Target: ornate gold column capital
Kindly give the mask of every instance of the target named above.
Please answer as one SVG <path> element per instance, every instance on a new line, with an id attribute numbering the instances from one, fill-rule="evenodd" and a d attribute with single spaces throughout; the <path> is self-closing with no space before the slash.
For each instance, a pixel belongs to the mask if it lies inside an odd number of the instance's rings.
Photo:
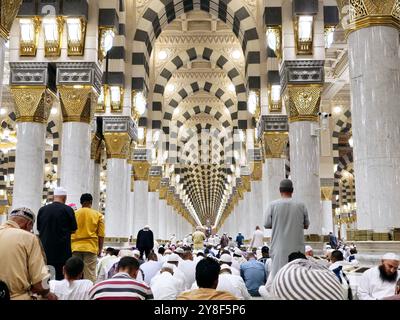
<path id="1" fill-rule="evenodd" d="M 322 91 L 323 89 L 322 85 L 316 84 L 311 84 L 307 85 L 288 85 L 285 90 L 284 96 L 286 109 L 288 112 L 289 122 L 308 121 L 318 121 L 318 116 Z"/>
<path id="2" fill-rule="evenodd" d="M 93 104 L 97 97 L 94 90 L 92 86 L 59 86 L 58 89 L 60 96 L 61 107 L 63 116 L 63 122 L 77 122 L 90 123 L 94 111 Z"/>
<path id="3" fill-rule="evenodd" d="M 22 0 L 2 0 L 0 6 L 0 35 L 3 39 L 8 40 L 10 31 L 12 24 L 16 17 L 18 13 Z"/>
<path id="4" fill-rule="evenodd" d="M 337 2 L 342 23 L 347 35 L 355 31 L 372 26 L 390 26 L 400 30 L 400 0 L 337 0 Z"/>
<path id="5" fill-rule="evenodd" d="M 251 192 L 251 176 L 249 175 L 241 175 L 241 177 L 243 185 L 244 191 L 249 192 Z"/>
<path id="6" fill-rule="evenodd" d="M 149 170 L 151 166 L 151 164 L 147 161 L 146 160 L 144 161 L 133 160 L 129 162 L 132 164 L 132 168 L 134 175 L 135 182 L 136 181 L 147 181 L 149 176 Z"/>
<path id="7" fill-rule="evenodd" d="M 276 131 L 278 132 L 264 132 L 263 137 L 264 142 L 264 146 L 265 158 L 281 158 L 285 157 L 285 151 L 288 141 L 288 132 L 280 132 Z"/>
<path id="8" fill-rule="evenodd" d="M 251 178 L 252 181 L 261 181 L 262 179 L 262 173 L 263 161 L 253 161 L 255 162 L 250 162 Z"/>
<path id="9" fill-rule="evenodd" d="M 128 159 L 129 155 L 131 139 L 127 132 L 105 132 L 104 137 L 106 145 L 107 158 Z"/>
<path id="10" fill-rule="evenodd" d="M 321 200 L 324 201 L 332 201 L 333 190 L 333 186 L 331 187 L 321 187 Z"/>
<path id="11" fill-rule="evenodd" d="M 11 92 L 14 98 L 16 111 L 16 118 L 17 122 L 24 122 L 47 123 L 52 105 L 55 99 L 55 95 L 51 91 L 47 89 L 43 86 L 11 86 Z"/>

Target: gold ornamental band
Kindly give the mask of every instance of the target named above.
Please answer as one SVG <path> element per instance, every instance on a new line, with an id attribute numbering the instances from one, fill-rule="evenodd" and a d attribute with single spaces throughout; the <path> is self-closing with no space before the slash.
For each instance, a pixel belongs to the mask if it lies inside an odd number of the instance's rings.
<path id="1" fill-rule="evenodd" d="M 95 99 L 95 95 L 94 90 L 91 86 L 59 86 L 58 90 L 60 94 L 60 99 L 63 118 L 63 122 L 75 122 L 90 123 L 93 113 L 94 109 L 92 106 Z"/>
<path id="2" fill-rule="evenodd" d="M 337 0 L 340 16 L 341 14 L 342 23 L 348 24 L 344 26 L 346 37 L 351 33 L 358 30 L 374 26 L 386 26 L 395 28 L 400 30 L 400 0 Z"/>
<path id="3" fill-rule="evenodd" d="M 265 158 L 269 159 L 273 158 L 277 158 L 279 159 L 283 157 L 288 141 L 288 132 L 266 132 L 263 134 L 264 146 Z"/>
<path id="4" fill-rule="evenodd" d="M 134 176 L 135 181 L 146 181 L 148 180 L 149 170 L 151 166 L 151 164 L 147 161 L 143 161 L 131 160 L 130 163 L 132 164 L 132 168 Z"/>

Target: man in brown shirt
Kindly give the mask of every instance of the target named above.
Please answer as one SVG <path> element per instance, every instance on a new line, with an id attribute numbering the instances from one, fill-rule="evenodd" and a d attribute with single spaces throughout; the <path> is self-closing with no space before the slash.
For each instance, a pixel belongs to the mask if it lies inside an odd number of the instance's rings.
<path id="1" fill-rule="evenodd" d="M 211 258 L 205 258 L 198 262 L 196 269 L 196 281 L 199 288 L 194 290 L 188 291 L 183 293 L 177 297 L 177 300 L 237 300 L 236 297 L 227 292 L 223 291 L 217 291 L 218 281 L 220 269 L 220 265 L 215 259 Z"/>
<path id="2" fill-rule="evenodd" d="M 9 289 L 11 300 L 31 300 L 31 293 L 35 293 L 40 295 L 46 299 L 53 300 L 57 299 L 53 294 L 49 292 L 48 282 L 50 277 L 44 258 L 39 240 L 31 231 L 35 221 L 35 215 L 29 208 L 20 208 L 12 211 L 7 222 L 0 226 L 0 259 L 1 263 L 0 274 L 0 279 L 6 283 Z"/>

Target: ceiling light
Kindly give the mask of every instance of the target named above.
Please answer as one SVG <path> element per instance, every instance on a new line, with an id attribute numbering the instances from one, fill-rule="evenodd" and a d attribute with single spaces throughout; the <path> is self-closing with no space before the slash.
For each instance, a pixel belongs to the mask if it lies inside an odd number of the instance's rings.
<path id="1" fill-rule="evenodd" d="M 0 108 L 0 115 L 5 115 L 7 112 L 6 108 Z"/>
<path id="2" fill-rule="evenodd" d="M 86 20 L 79 18 L 66 18 L 67 32 L 68 56 L 80 56 L 84 54 L 85 33 L 86 31 Z"/>
<path id="3" fill-rule="evenodd" d="M 350 137 L 349 141 L 348 141 L 351 148 L 353 148 L 353 142 L 354 144 L 353 137 Z"/>
<path id="4" fill-rule="evenodd" d="M 166 87 L 166 88 L 168 92 L 172 92 L 176 89 L 175 88 L 174 84 L 168 84 Z"/>
<path id="5" fill-rule="evenodd" d="M 256 111 L 257 107 L 257 96 L 256 92 L 252 91 L 249 92 L 248 101 L 248 111 L 252 114 L 254 115 Z"/>
<path id="6" fill-rule="evenodd" d="M 228 86 L 228 90 L 234 93 L 235 91 L 235 85 L 232 83 L 231 82 Z"/>
<path id="7" fill-rule="evenodd" d="M 240 50 L 234 50 L 232 53 L 232 57 L 236 60 L 240 59 L 241 58 L 241 54 Z"/>
<path id="8" fill-rule="evenodd" d="M 342 107 L 340 106 L 336 106 L 333 108 L 333 112 L 336 114 L 340 114 L 342 111 Z"/>
<path id="9" fill-rule="evenodd" d="M 51 110 L 51 114 L 53 115 L 57 115 L 58 111 L 59 110 L 55 107 L 54 106 Z"/>
<path id="10" fill-rule="evenodd" d="M 158 58 L 163 61 L 164 60 L 166 60 L 168 56 L 167 52 L 165 50 L 161 50 L 158 55 Z"/>
<path id="11" fill-rule="evenodd" d="M 143 115 L 145 113 L 146 107 L 146 103 L 147 103 L 144 95 L 142 91 L 138 91 L 134 96 L 134 106 L 139 115 Z"/>

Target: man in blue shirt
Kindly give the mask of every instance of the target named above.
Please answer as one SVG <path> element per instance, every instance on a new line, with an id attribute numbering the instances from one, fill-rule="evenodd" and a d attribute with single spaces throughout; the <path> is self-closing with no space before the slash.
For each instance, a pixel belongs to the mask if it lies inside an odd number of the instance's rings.
<path id="1" fill-rule="evenodd" d="M 265 284 L 266 280 L 266 275 L 265 268 L 264 264 L 256 260 L 254 253 L 247 253 L 247 262 L 241 264 L 240 269 L 240 273 L 246 285 L 246 287 L 251 296 L 260 296 L 258 291 L 259 287 Z"/>
<path id="2" fill-rule="evenodd" d="M 239 232 L 236 238 L 236 241 L 239 248 L 243 245 L 244 236 Z"/>

